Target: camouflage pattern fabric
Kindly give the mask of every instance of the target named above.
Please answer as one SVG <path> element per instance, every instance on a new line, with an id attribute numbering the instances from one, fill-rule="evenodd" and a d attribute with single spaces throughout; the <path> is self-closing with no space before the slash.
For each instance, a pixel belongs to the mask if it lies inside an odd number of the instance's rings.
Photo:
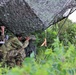
<path id="1" fill-rule="evenodd" d="M 1 52 L 3 57 L 2 62 L 5 62 L 3 63 L 7 64 L 7 66 L 14 67 L 15 65 L 19 65 L 20 66 L 21 65 L 23 60 L 26 56 L 24 49 L 24 47 L 27 47 L 29 43 L 27 40 L 23 43 L 25 44 L 22 44 L 16 37 L 12 37 L 14 38 L 9 39 L 5 44 L 0 47 L 0 54 Z"/>

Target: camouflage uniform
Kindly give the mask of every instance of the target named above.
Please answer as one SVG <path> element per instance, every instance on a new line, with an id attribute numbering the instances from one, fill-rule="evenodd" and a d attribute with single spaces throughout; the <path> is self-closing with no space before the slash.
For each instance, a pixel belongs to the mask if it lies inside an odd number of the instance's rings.
<path id="1" fill-rule="evenodd" d="M 28 41 L 24 41 L 26 42 L 23 44 L 15 37 L 12 38 L 5 43 L 5 44 L 0 47 L 0 50 L 3 55 L 3 60 L 1 61 L 5 63 L 9 66 L 12 67 L 16 65 L 21 65 L 21 63 L 25 57 L 26 55 L 25 54 L 24 47 L 27 47 L 29 43 Z"/>

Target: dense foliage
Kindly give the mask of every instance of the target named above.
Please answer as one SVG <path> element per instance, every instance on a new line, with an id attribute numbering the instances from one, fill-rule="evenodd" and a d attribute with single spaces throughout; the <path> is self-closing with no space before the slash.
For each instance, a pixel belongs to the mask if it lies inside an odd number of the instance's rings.
<path id="1" fill-rule="evenodd" d="M 58 30 L 59 32 L 60 25 L 56 24 L 58 25 L 52 26 L 46 30 L 47 32 L 45 35 L 45 32 L 44 31 L 41 35 L 40 32 L 37 36 L 36 34 L 37 39 L 36 42 L 38 48 L 37 50 L 37 54 L 36 58 L 34 58 L 34 54 L 33 52 L 30 56 L 30 58 L 25 58 L 25 59 L 22 66 L 21 67 L 17 67 L 17 66 L 11 69 L 7 68 L 7 66 L 4 68 L 1 67 L 0 70 L 0 75 L 76 75 L 76 50 L 75 52 L 76 48 L 76 24 L 71 22 L 71 21 L 68 20 L 63 27 L 60 32 L 58 36 Z M 42 47 L 40 46 L 43 41 L 45 37 L 45 36 L 46 34 L 47 41 L 48 46 L 46 47 Z"/>

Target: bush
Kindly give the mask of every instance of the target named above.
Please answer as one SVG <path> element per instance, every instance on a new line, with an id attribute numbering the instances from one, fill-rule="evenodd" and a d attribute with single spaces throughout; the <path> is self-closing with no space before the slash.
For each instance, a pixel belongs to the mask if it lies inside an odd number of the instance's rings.
<path id="1" fill-rule="evenodd" d="M 32 54 L 30 58 L 26 58 L 24 61 L 22 66 L 20 67 L 15 67 L 9 70 L 5 68 L 1 68 L 0 70 L 0 72 L 1 70 L 0 75 L 76 75 L 76 53 L 75 49 L 76 50 L 75 46 L 70 43 L 68 43 L 68 47 L 66 48 L 67 47 L 63 46 L 62 42 L 61 44 L 58 38 L 56 40 L 55 38 L 53 45 L 52 43 L 53 47 L 53 48 L 46 49 L 42 54 L 41 52 L 42 56 L 40 55 L 40 59 L 38 56 L 35 60 L 32 56 L 33 56 Z M 42 57 L 44 58 L 42 60 L 41 56 Z M 38 60 L 37 58 L 39 58 L 39 62 Z M 3 73 L 2 71 L 3 69 Z"/>

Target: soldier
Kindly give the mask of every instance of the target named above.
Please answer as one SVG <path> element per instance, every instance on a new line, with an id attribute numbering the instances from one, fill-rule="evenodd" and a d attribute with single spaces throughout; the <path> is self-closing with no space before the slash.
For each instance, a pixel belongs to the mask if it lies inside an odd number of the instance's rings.
<path id="1" fill-rule="evenodd" d="M 12 48 L 10 47 L 10 50 L 8 52 L 6 57 L 8 57 L 6 58 L 10 60 L 11 56 L 12 58 L 14 61 L 13 60 L 14 64 L 15 64 L 20 66 L 22 63 L 22 62 L 24 59 L 26 55 L 24 49 L 25 48 L 28 46 L 30 38 L 27 38 L 25 42 L 22 44 L 15 36 L 11 41 L 10 45 L 12 46 Z M 9 47 L 8 48 L 9 50 Z"/>
<path id="2" fill-rule="evenodd" d="M 5 42 L 4 36 L 5 37 L 4 33 L 5 27 L 4 26 L 0 26 L 0 48 Z M 3 53 L 1 48 L 0 50 L 0 62 L 1 62 L 3 58 Z"/>
<path id="3" fill-rule="evenodd" d="M 4 44 L 0 47 L 0 50 L 3 56 L 3 58 L 2 62 L 6 63 L 8 66 L 12 67 L 16 65 L 20 66 L 22 63 L 22 62 L 26 56 L 24 49 L 25 48 L 28 46 L 30 38 L 27 38 L 23 44 L 16 38 L 18 37 L 13 37 L 11 38 Z"/>
<path id="4" fill-rule="evenodd" d="M 25 49 L 26 57 L 30 57 L 30 55 L 33 51 L 35 55 L 33 56 L 36 56 L 36 47 L 34 43 L 34 42 L 36 39 L 37 38 L 33 35 L 31 35 L 28 37 L 24 37 L 26 38 L 22 39 L 22 34 L 18 35 L 16 35 L 21 42 L 24 43 L 24 40 L 29 38 L 30 37 L 29 44 L 28 46 L 23 49 Z"/>
<path id="5" fill-rule="evenodd" d="M 5 43 L 5 38 L 4 40 L 5 35 L 4 34 L 5 26 L 0 26 L 0 45 L 1 45 Z"/>
<path id="6" fill-rule="evenodd" d="M 29 36 L 32 38 L 29 40 L 29 44 L 25 49 L 26 57 L 30 57 L 30 55 L 33 51 L 34 53 L 34 57 L 36 57 L 36 47 L 35 43 L 36 37 L 33 35 Z"/>
<path id="7" fill-rule="evenodd" d="M 9 39 L 8 38 L 6 39 L 7 41 L 6 40 L 4 44 L 1 44 L 2 46 L 0 47 L 0 56 L 1 57 L 0 59 L 4 64 L 7 64 L 8 66 L 13 67 L 13 66 L 18 65 L 20 66 L 22 64 L 22 61 L 24 60 L 25 57 L 26 57 L 26 54 L 24 48 L 26 48 L 29 45 L 29 41 L 30 39 L 37 39 L 34 37 L 31 36 L 30 37 L 27 37 L 23 39 L 21 34 L 20 35 L 17 35 L 17 37 L 13 36 L 11 37 Z M 2 26 L 1 29 L 3 30 L 1 32 L 2 32 L 2 37 L 4 35 L 4 29 L 5 27 Z M 7 39 L 8 39 L 8 40 Z"/>

